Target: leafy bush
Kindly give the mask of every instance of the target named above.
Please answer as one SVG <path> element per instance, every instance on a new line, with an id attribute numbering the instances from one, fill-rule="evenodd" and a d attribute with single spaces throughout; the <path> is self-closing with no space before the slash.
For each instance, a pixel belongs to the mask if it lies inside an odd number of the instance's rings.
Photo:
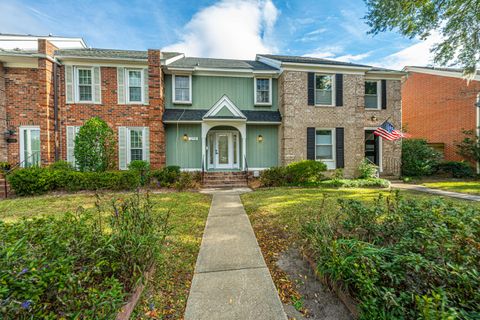
<path id="1" fill-rule="evenodd" d="M 358 168 L 359 175 L 358 178 L 363 179 L 377 178 L 378 176 L 378 168 L 377 166 L 366 159 L 363 159 Z"/>
<path id="2" fill-rule="evenodd" d="M 458 145 L 457 143 L 458 154 L 462 156 L 471 161 L 476 162 L 480 161 L 480 139 L 473 130 L 463 130 L 464 138 Z"/>
<path id="3" fill-rule="evenodd" d="M 167 166 L 167 167 L 160 169 L 152 171 L 151 175 L 157 180 L 158 184 L 162 187 L 170 187 L 179 179 L 181 171 L 179 166 Z"/>
<path id="4" fill-rule="evenodd" d="M 426 140 L 422 139 L 404 139 L 402 142 L 402 175 L 409 176 L 424 176 L 431 175 L 435 170 L 440 160 L 440 154 L 428 145 Z"/>
<path id="5" fill-rule="evenodd" d="M 45 168 L 31 167 L 32 168 L 19 169 L 14 171 L 7 177 L 10 184 L 15 193 L 20 196 L 43 194 L 50 191 L 59 190 L 73 191 L 86 190 L 130 190 L 140 186 L 140 177 L 136 172 L 130 171 L 83 172 L 68 170 L 53 170 L 49 168 Z"/>
<path id="6" fill-rule="evenodd" d="M 195 186 L 195 173 L 185 172 L 181 172 L 177 180 L 174 184 L 175 189 L 179 191 L 183 191 L 187 189 L 192 188 Z"/>
<path id="7" fill-rule="evenodd" d="M 320 182 L 317 186 L 326 187 L 351 188 L 363 188 L 372 187 L 387 188 L 390 186 L 390 182 L 387 180 L 379 178 L 370 178 L 368 179 L 339 179 L 325 180 Z"/>
<path id="8" fill-rule="evenodd" d="M 295 186 L 301 186 L 314 185 L 320 182 L 324 177 L 324 173 L 327 169 L 326 165 L 322 162 L 311 160 L 304 160 L 302 161 L 294 162 L 284 167 L 273 167 L 263 171 L 261 175 L 260 180 L 263 186 L 272 187 L 284 186 L 288 185 Z"/>
<path id="9" fill-rule="evenodd" d="M 466 162 L 460 161 L 462 162 L 451 161 L 447 161 L 449 162 L 444 162 L 440 163 L 437 167 L 438 173 L 445 173 L 451 175 L 451 177 L 456 178 L 467 178 L 472 177 L 474 176 L 474 172 L 470 164 Z"/>
<path id="10" fill-rule="evenodd" d="M 343 284 L 359 303 L 362 319 L 478 319 L 480 315 L 480 273 L 478 261 L 480 261 L 480 222 L 477 209 L 471 206 L 455 206 L 440 199 L 418 200 L 403 200 L 396 193 L 384 199 L 381 195 L 372 205 L 366 205 L 358 201 L 341 199 L 337 209 L 326 200 L 319 214 L 304 225 L 303 233 L 316 259 L 319 272 L 328 277 Z"/>
<path id="11" fill-rule="evenodd" d="M 52 170 L 64 170 L 69 171 L 74 170 L 74 168 L 70 163 L 66 161 L 60 160 L 61 161 L 57 161 L 49 165 L 48 168 Z"/>
<path id="12" fill-rule="evenodd" d="M 108 125 L 105 121 L 97 117 L 93 117 L 85 122 L 79 131 L 75 138 L 75 143 L 74 154 L 79 171 L 88 171 L 101 172 L 113 168 L 114 161 L 115 143 L 113 130 Z"/>
<path id="13" fill-rule="evenodd" d="M 270 168 L 265 170 L 261 172 L 260 178 L 260 182 L 262 186 L 267 187 L 276 187 L 285 186 L 287 183 L 286 179 L 287 173 L 287 171 L 285 167 L 272 167 Z"/>
<path id="14" fill-rule="evenodd" d="M 96 213 L 83 211 L 54 218 L 36 218 L 11 224 L 0 223 L 0 319 L 114 319 L 126 296 L 140 279 L 143 272 L 149 268 L 159 256 L 163 241 L 169 230 L 168 224 L 169 212 L 154 213 L 148 195 L 144 196 L 137 194 L 123 201 L 114 201 L 110 209 Z M 96 208 L 104 208 L 100 201 Z"/>
<path id="15" fill-rule="evenodd" d="M 140 179 L 140 183 L 143 187 L 144 186 L 149 182 L 150 176 L 150 166 L 149 162 L 141 160 L 134 160 L 133 162 L 132 160 L 128 166 L 128 169 L 137 172 L 138 175 L 139 173 Z"/>

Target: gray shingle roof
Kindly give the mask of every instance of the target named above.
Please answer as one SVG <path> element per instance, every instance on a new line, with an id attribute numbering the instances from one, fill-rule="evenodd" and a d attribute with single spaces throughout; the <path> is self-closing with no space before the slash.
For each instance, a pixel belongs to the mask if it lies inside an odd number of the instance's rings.
<path id="1" fill-rule="evenodd" d="M 203 117 L 209 110 L 207 109 L 165 109 L 163 117 L 163 121 L 201 121 Z M 279 111 L 266 111 L 246 110 L 242 110 L 243 114 L 247 117 L 247 121 L 252 122 L 281 122 L 281 116 Z M 234 117 L 213 117 L 220 119 L 228 119 Z"/>
<path id="2" fill-rule="evenodd" d="M 148 60 L 148 51 L 128 50 L 107 49 L 91 48 L 85 49 L 69 49 L 57 50 L 54 55 L 60 56 L 94 58 L 106 58 L 123 59 Z M 167 59 L 171 58 L 180 54 L 181 53 L 169 52 L 161 52 L 161 59 Z"/>
<path id="3" fill-rule="evenodd" d="M 310 57 L 296 56 L 278 55 L 264 54 L 260 54 L 257 56 L 263 57 L 288 63 L 300 63 L 309 64 L 330 65 L 351 66 L 360 67 L 364 67 L 368 68 L 371 66 L 366 65 L 358 64 L 327 59 Z"/>
<path id="4" fill-rule="evenodd" d="M 223 59 L 208 58 L 190 57 L 184 57 L 186 58 L 179 59 L 168 65 L 169 67 L 184 68 L 192 68 L 196 67 L 209 68 L 227 69 L 250 70 L 269 70 L 276 71 L 277 69 L 261 62 L 257 61 L 245 60 Z"/>
<path id="5" fill-rule="evenodd" d="M 34 55 L 39 53 L 35 50 L 17 50 L 1 49 L 0 47 L 0 55 L 20 55 L 18 56 L 33 55 Z"/>

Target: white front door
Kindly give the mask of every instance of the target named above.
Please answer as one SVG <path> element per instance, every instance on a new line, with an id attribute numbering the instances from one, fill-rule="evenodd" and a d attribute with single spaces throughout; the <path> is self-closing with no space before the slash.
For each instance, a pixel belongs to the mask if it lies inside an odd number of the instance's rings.
<path id="1" fill-rule="evenodd" d="M 213 133 L 214 135 L 214 148 L 213 153 L 214 159 L 213 163 L 215 169 L 231 169 L 239 167 L 238 154 L 238 142 L 239 136 L 237 132 L 222 131 Z"/>
<path id="2" fill-rule="evenodd" d="M 20 156 L 21 166 L 24 167 L 36 166 L 40 165 L 40 127 L 29 127 L 20 127 Z"/>

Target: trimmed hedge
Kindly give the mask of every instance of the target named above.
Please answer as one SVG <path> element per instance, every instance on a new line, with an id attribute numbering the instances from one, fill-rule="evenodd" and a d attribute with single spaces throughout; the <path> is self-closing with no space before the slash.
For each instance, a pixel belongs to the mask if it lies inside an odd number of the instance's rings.
<path id="1" fill-rule="evenodd" d="M 267 187 L 290 186 L 301 186 L 314 185 L 318 183 L 324 178 L 324 173 L 327 169 L 326 165 L 322 162 L 311 160 L 304 160 L 302 161 L 294 162 L 284 167 L 273 167 L 263 171 L 261 175 L 260 180 L 263 186 Z"/>
<path id="2" fill-rule="evenodd" d="M 324 187 L 345 188 L 359 188 L 370 187 L 387 188 L 390 186 L 390 182 L 387 180 L 379 178 L 369 178 L 365 179 L 336 179 L 321 181 L 318 186 Z"/>

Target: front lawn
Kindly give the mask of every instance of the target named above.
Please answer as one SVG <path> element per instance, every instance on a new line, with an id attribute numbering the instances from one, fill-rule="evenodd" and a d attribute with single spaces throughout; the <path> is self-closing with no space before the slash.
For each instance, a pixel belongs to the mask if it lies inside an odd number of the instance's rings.
<path id="1" fill-rule="evenodd" d="M 78 223 L 72 218 L 65 219 L 64 212 L 80 213 L 79 207 L 87 208 L 85 215 L 97 212 L 95 205 L 96 200 L 94 194 L 76 194 L 72 195 L 53 195 L 12 199 L 0 201 L 0 224 L 4 223 L 5 230 L 13 230 L 12 226 L 23 227 L 27 224 L 29 233 L 36 227 L 28 224 L 37 223 L 37 235 L 31 235 L 26 244 L 41 243 L 41 246 L 29 251 L 15 252 L 15 233 L 6 239 L 10 247 L 7 256 L 19 255 L 15 260 L 3 260 L 7 264 L 22 264 L 22 260 L 31 262 L 23 269 L 6 271 L 15 273 L 16 281 L 0 283 L 0 302 L 3 306 L 8 303 L 13 307 L 16 303 L 8 294 L 12 292 L 23 292 L 22 300 L 18 300 L 18 308 L 23 311 L 12 318 L 27 318 L 35 306 L 32 301 L 50 301 L 52 297 L 37 295 L 43 295 L 39 281 L 50 281 L 56 277 L 53 271 L 66 272 L 63 268 L 65 264 L 49 263 L 40 256 L 42 248 L 55 247 L 55 243 L 46 243 L 37 237 L 46 234 L 63 246 L 63 240 L 72 244 L 70 235 L 81 235 L 93 248 L 97 240 L 108 239 L 110 231 L 106 222 L 110 219 L 112 213 L 104 213 L 101 223 L 106 223 L 101 228 L 106 231 L 100 235 L 89 234 L 88 229 L 91 224 L 90 219 L 83 224 Z M 182 318 L 196 259 L 210 203 L 210 197 L 199 193 L 162 193 L 149 195 L 152 205 L 153 218 L 163 216 L 171 209 L 168 224 L 170 230 L 162 245 L 156 264 L 156 272 L 143 294 L 136 309 L 137 318 L 157 315 L 161 317 L 168 314 L 170 318 Z M 119 306 L 118 298 L 124 297 L 122 286 L 112 278 L 106 279 L 98 279 L 104 274 L 117 274 L 118 265 L 109 265 L 108 259 L 102 258 L 92 270 L 77 270 L 77 266 L 91 266 L 90 257 L 83 263 L 71 262 L 75 257 L 68 256 L 69 245 L 61 250 L 66 251 L 69 268 L 83 279 L 92 279 L 89 284 L 96 283 L 93 291 L 86 291 L 82 295 L 98 306 L 99 310 L 108 310 L 108 316 L 98 314 L 102 318 L 115 318 L 115 313 L 110 312 Z M 127 199 L 132 195 L 124 193 L 108 193 L 102 196 L 102 211 L 107 212 L 113 198 Z M 71 298 L 67 300 L 56 300 L 58 310 L 75 310 L 75 306 L 69 301 L 75 301 L 79 307 L 83 307 L 80 300 Z M 109 256 L 101 252 L 111 250 L 103 245 L 100 251 L 94 253 L 83 250 L 80 257 Z M 60 289 L 53 287 L 50 292 L 59 290 L 65 293 L 74 287 Z M 58 236 L 46 227 L 56 228 Z M 74 227 L 60 227 L 68 222 Z M 46 220 L 34 220 L 38 217 L 46 217 Z M 43 264 L 41 268 L 35 267 L 36 263 Z M 78 313 L 92 315 L 98 312 Z M 0 272 L 0 279 L 8 274 L 1 275 L 5 270 Z M 117 258 L 128 261 L 129 257 Z M 12 288 L 17 284 L 24 287 Z M 62 312 L 55 315 L 62 318 Z M 47 310 L 55 310 L 52 305 Z M 125 236 L 119 233 L 120 240 Z M 0 306 L 0 318 L 3 313 Z M 32 259 L 33 254 L 39 258 Z M 18 236 L 19 244 L 22 237 Z M 57 284 L 64 286 L 69 283 Z"/>
<path id="2" fill-rule="evenodd" d="M 284 275 L 275 264 L 278 254 L 290 246 L 301 247 L 316 260 L 319 272 L 336 281 L 341 282 L 358 304 L 362 319 L 419 319 L 476 319 L 480 305 L 480 295 L 477 289 L 480 284 L 478 265 L 480 257 L 480 238 L 479 203 L 436 197 L 430 195 L 408 192 L 399 192 L 403 200 L 397 199 L 393 193 L 371 189 L 348 189 L 278 188 L 261 190 L 241 196 L 277 288 L 282 292 L 284 302 L 295 303 L 299 298 L 296 291 L 285 285 Z M 385 197 L 378 200 L 379 193 Z"/>
<path id="3" fill-rule="evenodd" d="M 480 195 L 480 181 L 440 181 L 438 182 L 426 182 L 422 184 L 426 187 L 443 190 L 471 194 L 476 195 Z"/>

